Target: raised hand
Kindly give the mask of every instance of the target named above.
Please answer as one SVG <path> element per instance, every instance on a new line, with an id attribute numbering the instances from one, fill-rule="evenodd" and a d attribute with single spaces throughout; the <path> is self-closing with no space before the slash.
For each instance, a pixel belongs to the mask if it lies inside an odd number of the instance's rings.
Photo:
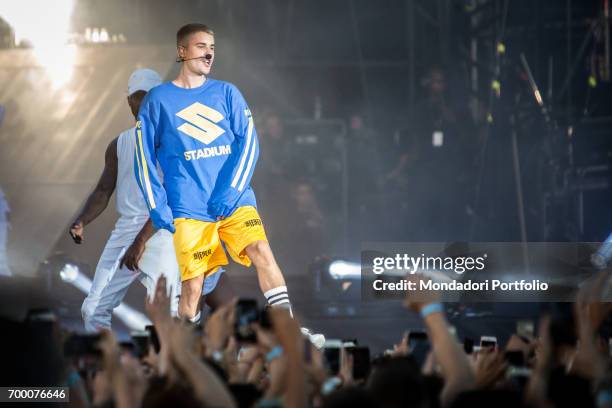
<path id="1" fill-rule="evenodd" d="M 100 340 L 98 343 L 98 347 L 102 353 L 104 366 L 110 375 L 112 375 L 113 371 L 119 368 L 120 362 L 120 349 L 115 337 L 111 330 L 102 330 L 100 334 Z"/>
<path id="2" fill-rule="evenodd" d="M 405 356 L 409 355 L 410 351 L 409 346 L 409 333 L 407 330 L 404 334 L 400 343 L 394 345 L 393 350 L 390 354 L 394 357 L 398 357 Z"/>
<path id="3" fill-rule="evenodd" d="M 167 278 L 163 275 L 161 275 L 157 282 L 153 300 L 147 299 L 145 302 L 145 310 L 157 328 L 158 328 L 170 321 L 170 298 L 166 287 L 167 283 Z"/>
<path id="4" fill-rule="evenodd" d="M 228 339 L 233 333 L 235 317 L 235 310 L 236 300 L 220 307 L 209 317 L 204 330 L 208 339 L 207 348 L 207 353 L 211 353 L 217 351 L 221 351 L 225 349 Z"/>
<path id="5" fill-rule="evenodd" d="M 262 328 L 259 324 L 254 324 L 254 328 L 256 333 L 258 345 L 262 353 L 266 353 L 273 349 L 279 343 L 273 332 Z"/>
<path id="6" fill-rule="evenodd" d="M 420 312 L 421 308 L 428 304 L 440 302 L 440 296 L 437 291 L 429 290 L 420 290 L 407 290 L 405 299 L 403 305 L 408 308 L 416 312 Z M 420 274 L 407 274 L 406 281 L 413 282 L 417 289 L 418 288 L 421 280 L 428 280 L 430 279 Z"/>
<path id="7" fill-rule="evenodd" d="M 76 244 L 81 244 L 83 240 L 84 230 L 84 223 L 80 220 L 76 219 L 78 220 L 74 221 L 70 228 L 69 233 L 71 237 Z"/>
<path id="8" fill-rule="evenodd" d="M 490 387 L 494 386 L 496 382 L 503 378 L 507 368 L 507 363 L 505 362 L 503 354 L 497 350 L 488 350 L 484 349 L 479 352 L 476 360 L 475 373 L 477 387 L 482 388 Z"/>

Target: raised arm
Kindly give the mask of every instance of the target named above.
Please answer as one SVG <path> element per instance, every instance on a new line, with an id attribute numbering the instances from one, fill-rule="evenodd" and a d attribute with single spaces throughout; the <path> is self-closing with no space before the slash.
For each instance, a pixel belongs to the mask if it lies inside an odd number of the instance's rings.
<path id="1" fill-rule="evenodd" d="M 474 387 L 475 383 L 474 375 L 466 355 L 455 338 L 450 332 L 448 324 L 442 312 L 434 312 L 424 316 L 424 322 L 430 335 L 432 342 L 432 347 L 436 360 L 441 367 L 444 376 L 445 384 L 441 396 L 441 401 L 444 406 L 448 405 L 460 392 L 468 390 Z"/>
<path id="2" fill-rule="evenodd" d="M 138 116 L 136 129 L 135 173 L 140 188 L 148 207 L 153 226 L 158 229 L 166 229 L 174 233 L 173 217 L 172 212 L 167 203 L 167 196 L 156 168 L 157 156 L 156 150 L 160 143 L 160 136 L 158 131 L 160 112 L 160 107 L 150 91 L 143 101 Z"/>
<path id="3" fill-rule="evenodd" d="M 430 337 L 432 349 L 435 357 L 442 370 L 444 385 L 441 396 L 441 402 L 442 406 L 448 406 L 459 393 L 471 389 L 475 386 L 474 374 L 467 357 L 454 336 L 450 332 L 444 313 L 443 307 L 440 302 L 438 293 L 431 291 L 420 292 L 418 295 L 409 290 L 404 305 L 419 313 L 423 319 Z M 406 280 L 415 281 L 418 287 L 418 280 L 427 278 L 419 275 L 410 275 Z"/>
<path id="4" fill-rule="evenodd" d="M 231 129 L 235 136 L 236 140 L 231 156 L 221 170 L 209 202 L 210 211 L 218 217 L 226 217 L 234 210 L 239 199 L 245 190 L 249 187 L 259 152 L 258 138 L 254 125 L 254 120 L 245 100 L 236 87 L 230 86 L 228 93 L 228 103 L 231 111 L 229 119 Z"/>
<path id="5" fill-rule="evenodd" d="M 107 147 L 105 154 L 105 165 L 103 171 L 95 188 L 89 196 L 83 209 L 71 226 L 69 232 L 75 243 L 80 244 L 83 239 L 84 227 L 98 217 L 106 208 L 115 188 L 117 180 L 118 165 L 117 152 L 117 137 Z"/>

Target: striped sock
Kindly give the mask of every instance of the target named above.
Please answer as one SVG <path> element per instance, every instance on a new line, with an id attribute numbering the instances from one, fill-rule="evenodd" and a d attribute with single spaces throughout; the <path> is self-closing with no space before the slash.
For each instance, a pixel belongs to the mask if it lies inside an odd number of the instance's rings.
<path id="1" fill-rule="evenodd" d="M 291 307 L 291 303 L 288 294 L 286 286 L 281 286 L 274 288 L 267 291 L 264 294 L 268 304 L 273 307 L 282 307 L 288 309 L 291 316 L 293 316 Z"/>
<path id="2" fill-rule="evenodd" d="M 201 311 L 197 311 L 199 312 L 193 317 L 188 319 L 189 322 L 195 324 L 195 325 L 199 325 L 201 322 Z"/>

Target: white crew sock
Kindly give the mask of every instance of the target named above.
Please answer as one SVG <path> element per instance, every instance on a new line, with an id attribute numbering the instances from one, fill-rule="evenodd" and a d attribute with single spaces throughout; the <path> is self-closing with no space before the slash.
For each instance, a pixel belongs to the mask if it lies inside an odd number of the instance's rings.
<path id="1" fill-rule="evenodd" d="M 291 307 L 291 303 L 288 294 L 286 286 L 278 286 L 280 287 L 273 288 L 265 292 L 264 295 L 267 301 L 268 305 L 275 307 L 282 307 L 288 309 L 291 316 L 293 316 Z"/>

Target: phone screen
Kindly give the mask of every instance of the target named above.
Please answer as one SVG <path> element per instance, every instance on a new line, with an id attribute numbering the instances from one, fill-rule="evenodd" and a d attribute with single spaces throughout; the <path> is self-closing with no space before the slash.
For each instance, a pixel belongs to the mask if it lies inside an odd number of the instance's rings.
<path id="1" fill-rule="evenodd" d="M 416 360 L 419 365 L 423 364 L 431 348 L 428 338 L 427 333 L 421 330 L 410 330 L 408 337 L 408 342 L 410 353 Z"/>
<path id="2" fill-rule="evenodd" d="M 428 343 L 428 337 L 426 332 L 422 331 L 416 331 L 412 330 L 409 332 L 408 339 L 408 343 L 411 351 L 413 350 L 420 345 L 424 343 Z"/>
<path id="3" fill-rule="evenodd" d="M 369 375 L 370 369 L 370 351 L 368 347 L 362 347 L 359 346 L 355 347 L 347 348 L 347 353 L 350 353 L 353 357 L 353 378 L 357 380 L 361 379 L 365 379 Z"/>
<path id="4" fill-rule="evenodd" d="M 134 345 L 134 351 L 136 355 L 140 358 L 146 356 L 149 350 L 150 338 L 148 334 L 139 334 L 137 335 L 132 335 L 131 338 Z"/>
<path id="5" fill-rule="evenodd" d="M 468 354 L 472 354 L 474 350 L 474 340 L 470 338 L 465 338 L 463 344 L 465 353 Z"/>
<path id="6" fill-rule="evenodd" d="M 339 371 L 340 365 L 340 347 L 324 347 L 324 359 L 325 365 L 327 369 L 331 375 L 337 375 Z"/>
<path id="7" fill-rule="evenodd" d="M 481 347 L 484 348 L 494 348 L 497 346 L 497 342 L 494 340 L 481 340 Z"/>
<path id="8" fill-rule="evenodd" d="M 504 355 L 505 360 L 509 363 L 508 364 L 514 367 L 524 367 L 525 365 L 524 355 L 523 352 L 519 351 L 507 351 Z"/>
<path id="9" fill-rule="evenodd" d="M 259 321 L 259 312 L 256 301 L 252 299 L 240 299 L 236 305 L 235 337 L 236 336 L 237 341 L 255 343 L 256 341 L 256 334 L 251 325 Z"/>

